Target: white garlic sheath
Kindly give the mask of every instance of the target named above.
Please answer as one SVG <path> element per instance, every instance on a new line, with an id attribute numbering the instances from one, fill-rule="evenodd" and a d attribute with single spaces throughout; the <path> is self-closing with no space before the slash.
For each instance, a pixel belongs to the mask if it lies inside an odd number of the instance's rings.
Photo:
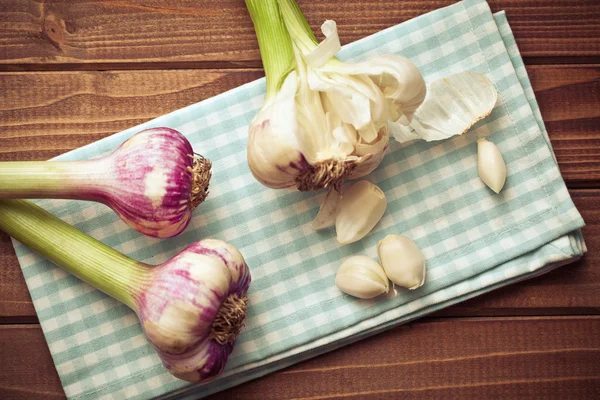
<path id="1" fill-rule="evenodd" d="M 339 290 L 347 294 L 363 299 L 369 299 L 389 291 L 389 282 L 382 267 L 376 261 L 366 256 L 359 255 L 349 257 L 343 262 L 338 271 L 335 279 L 335 283 Z"/>
<path id="2" fill-rule="evenodd" d="M 387 206 L 387 201 L 385 195 L 381 189 L 368 181 L 362 180 L 345 189 L 338 204 L 338 209 L 335 221 L 337 239 L 340 244 L 347 244 L 355 242 L 363 238 L 372 230 L 382 217 Z"/>
<path id="3" fill-rule="evenodd" d="M 478 172 L 480 177 L 485 184 L 496 193 L 499 193 L 502 189 L 505 183 L 506 177 L 506 166 L 499 148 L 493 143 L 483 138 L 478 140 Z"/>
<path id="4" fill-rule="evenodd" d="M 395 284 L 412 290 L 422 286 L 425 280 L 426 268 L 425 257 L 419 248 L 413 241 L 406 237 L 401 235 L 388 235 L 378 243 L 377 248 L 378 256 L 381 264 L 388 278 Z"/>

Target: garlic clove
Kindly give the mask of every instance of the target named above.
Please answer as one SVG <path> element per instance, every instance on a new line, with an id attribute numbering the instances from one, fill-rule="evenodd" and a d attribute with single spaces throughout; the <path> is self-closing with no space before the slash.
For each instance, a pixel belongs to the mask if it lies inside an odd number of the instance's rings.
<path id="1" fill-rule="evenodd" d="M 426 271 L 425 258 L 418 246 L 410 239 L 401 235 L 388 235 L 378 243 L 377 248 L 378 256 L 381 264 L 388 278 L 395 284 L 413 290 L 423 285 L 425 278 Z"/>
<path id="2" fill-rule="evenodd" d="M 383 216 L 387 205 L 387 201 L 385 195 L 379 187 L 367 181 L 363 180 L 354 184 L 344 191 L 338 205 L 338 211 L 335 220 L 337 239 L 340 244 L 347 244 L 355 242 L 363 238 L 370 232 Z"/>
<path id="3" fill-rule="evenodd" d="M 321 205 L 318 213 L 312 223 L 312 227 L 314 230 L 318 230 L 327 228 L 333 226 L 335 222 L 337 211 L 337 207 L 339 200 L 341 197 L 339 192 L 331 186 Z"/>
<path id="4" fill-rule="evenodd" d="M 499 148 L 493 143 L 483 138 L 478 140 L 478 172 L 480 177 L 485 184 L 496 193 L 499 193 L 502 189 L 505 183 L 506 177 L 506 166 Z"/>
<path id="5" fill-rule="evenodd" d="M 345 260 L 340 267 L 336 275 L 335 282 L 336 286 L 344 293 L 363 299 L 369 299 L 389 291 L 389 282 L 382 268 L 377 262 L 366 256 L 359 255 L 357 256 L 352 256 Z"/>

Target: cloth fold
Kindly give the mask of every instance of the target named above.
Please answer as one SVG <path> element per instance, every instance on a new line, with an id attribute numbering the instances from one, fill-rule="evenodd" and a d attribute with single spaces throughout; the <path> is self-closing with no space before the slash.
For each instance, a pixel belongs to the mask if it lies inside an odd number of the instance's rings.
<path id="1" fill-rule="evenodd" d="M 381 166 L 368 178 L 383 189 L 388 199 L 388 210 L 374 231 L 359 243 L 338 247 L 333 231 L 313 232 L 310 226 L 323 194 L 270 190 L 252 179 L 245 157 L 247 126 L 264 101 L 265 81 L 261 79 L 57 157 L 62 160 L 90 158 L 106 154 L 136 132 L 149 127 L 168 126 L 183 132 L 197 151 L 212 160 L 214 171 L 209 199 L 198 208 L 188 229 L 176 238 L 161 240 L 145 237 L 129 229 L 109 208 L 90 202 L 42 200 L 37 203 L 74 226 L 137 260 L 160 264 L 192 242 L 206 236 L 227 240 L 239 248 L 251 268 L 253 280 L 245 332 L 241 334 L 224 373 L 213 382 L 199 385 L 178 380 L 168 374 L 143 335 L 134 312 L 14 242 L 15 249 L 65 392 L 69 398 L 198 398 L 266 374 L 502 286 L 530 278 L 579 259 L 586 250 L 580 230 L 584 222 L 572 202 L 560 174 L 531 86 L 504 13 L 492 14 L 485 0 L 467 0 L 429 13 L 343 47 L 338 57 L 353 62 L 378 54 L 395 53 L 411 58 L 420 68 L 428 82 L 467 69 L 483 72 L 497 87 L 500 97 L 493 113 L 466 134 L 444 142 L 392 144 Z M 376 242 L 390 233 L 402 233 L 412 238 L 424 251 L 428 267 L 426 284 L 415 291 L 399 290 L 394 297 L 361 302 L 337 291 L 333 278 L 342 259 L 357 253 L 376 257 Z M 500 147 L 507 163 L 508 177 L 504 190 L 496 196 L 477 177 L 476 139 L 486 136 Z"/>

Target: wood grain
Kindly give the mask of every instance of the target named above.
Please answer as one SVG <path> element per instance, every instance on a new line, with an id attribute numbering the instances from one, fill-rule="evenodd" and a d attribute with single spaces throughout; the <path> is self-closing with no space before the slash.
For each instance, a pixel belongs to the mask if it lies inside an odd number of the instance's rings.
<path id="1" fill-rule="evenodd" d="M 211 397 L 210 399 L 302 399 L 365 398 L 369 395 L 385 399 L 406 398 L 410 399 L 455 398 L 583 399 L 596 397 L 600 392 L 600 317 L 518 317 L 520 318 L 466 319 L 427 319 L 396 328 L 378 335 Z M 8 367 L 0 369 L 0 398 L 30 399 L 34 396 L 59 397 L 62 391 L 42 334 L 38 326 L 32 325 L 0 326 L 0 357 Z"/>
<path id="2" fill-rule="evenodd" d="M 141 71 L 6 73 L 0 77 L 0 160 L 43 160 L 95 141 L 119 131 L 234 88 L 244 83 L 257 79 L 263 75 L 260 70 L 195 70 L 191 71 Z"/>
<path id="3" fill-rule="evenodd" d="M 2 367 L 0 369 L 0 399 L 55 399 L 64 398 L 64 392 L 61 385 L 42 331 L 39 325 L 0 325 L 0 358 Z"/>
<path id="4" fill-rule="evenodd" d="M 261 77 L 262 71 L 254 69 L 222 70 L 104 71 L 12 73 L 0 73 L 0 161 L 19 160 L 44 160 L 177 109 L 213 96 Z M 536 66 L 528 69 L 564 178 L 569 184 L 581 187 L 598 187 L 600 183 L 600 92 L 600 66 Z"/>
<path id="5" fill-rule="evenodd" d="M 0 3 L 0 63 L 7 69 L 38 68 L 42 66 L 68 64 L 69 69 L 84 68 L 86 64 L 102 64 L 102 68 L 131 68 L 132 64 L 149 65 L 156 62 L 177 64 L 184 63 L 185 67 L 258 66 L 260 59 L 252 25 L 242 0 L 215 0 L 211 1 L 177 0 L 166 2 L 159 0 L 92 0 L 70 1 L 8 0 Z M 600 4 L 595 0 L 490 0 L 492 11 L 505 10 L 524 57 L 551 56 L 600 57 L 600 27 L 597 22 L 600 15 Z M 312 1 L 298 0 L 314 31 L 318 31 L 320 24 L 327 19 L 336 19 L 343 44 L 354 41 L 432 10 L 455 3 L 455 0 L 396 1 L 348 0 L 341 2 L 334 0 Z"/>

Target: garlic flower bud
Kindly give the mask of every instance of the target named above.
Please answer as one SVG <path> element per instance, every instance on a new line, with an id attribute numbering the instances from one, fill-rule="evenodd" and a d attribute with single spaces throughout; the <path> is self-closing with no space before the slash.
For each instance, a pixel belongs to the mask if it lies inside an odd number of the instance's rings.
<path id="1" fill-rule="evenodd" d="M 253 19 L 267 78 L 267 98 L 260 112 L 252 121 L 249 128 L 248 161 L 253 175 L 264 185 L 274 188 L 296 187 L 302 191 L 326 188 L 339 184 L 345 179 L 355 179 L 366 175 L 375 169 L 382 160 L 389 141 L 388 121 L 411 121 L 416 110 L 425 98 L 426 86 L 421 74 L 415 65 L 408 59 L 394 55 L 377 56 L 359 63 L 344 63 L 333 57 L 340 47 L 334 21 L 326 21 L 322 28 L 326 39 L 319 45 L 294 0 L 245 0 Z"/>

